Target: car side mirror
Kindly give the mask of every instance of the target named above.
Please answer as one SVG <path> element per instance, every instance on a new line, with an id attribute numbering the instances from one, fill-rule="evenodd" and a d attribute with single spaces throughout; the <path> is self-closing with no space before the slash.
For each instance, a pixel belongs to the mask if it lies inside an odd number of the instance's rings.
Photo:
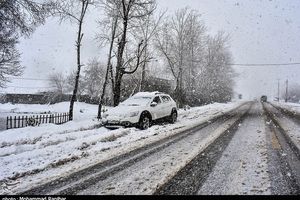
<path id="1" fill-rule="evenodd" d="M 153 102 L 149 105 L 152 107 L 153 107 L 157 106 L 157 102 Z"/>

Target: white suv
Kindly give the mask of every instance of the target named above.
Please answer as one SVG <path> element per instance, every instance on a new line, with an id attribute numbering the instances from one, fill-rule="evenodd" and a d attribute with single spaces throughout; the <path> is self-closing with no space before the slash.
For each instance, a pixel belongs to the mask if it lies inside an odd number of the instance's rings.
<path id="1" fill-rule="evenodd" d="M 103 118 L 102 122 L 105 127 L 110 128 L 126 127 L 135 126 L 143 130 L 149 128 L 152 122 L 159 119 L 166 119 L 171 123 L 175 123 L 177 119 L 177 111 L 176 102 L 168 95 L 163 93 L 157 92 L 141 92 L 134 95 L 126 100 L 116 107 L 111 109 L 103 114 Z"/>

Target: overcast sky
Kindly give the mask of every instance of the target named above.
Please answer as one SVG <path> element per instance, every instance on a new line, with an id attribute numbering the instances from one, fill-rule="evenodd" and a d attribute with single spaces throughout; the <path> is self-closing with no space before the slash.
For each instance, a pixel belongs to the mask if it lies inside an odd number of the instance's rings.
<path id="1" fill-rule="evenodd" d="M 218 30 L 223 30 L 231 35 L 231 49 L 235 63 L 241 63 L 245 64 L 252 63 L 289 63 L 300 62 L 300 1 L 296 0 L 234 0 L 157 0 L 158 4 L 158 10 L 163 10 L 168 9 L 168 14 L 172 14 L 176 10 L 187 6 L 191 8 L 196 9 L 202 14 L 202 19 L 207 27 L 210 34 L 215 34 Z M 47 79 L 49 74 L 54 71 L 69 72 L 76 68 L 76 54 L 75 49 L 76 27 L 68 23 L 59 24 L 57 19 L 53 18 L 49 18 L 45 25 L 38 27 L 34 33 L 30 38 L 22 38 L 18 47 L 22 55 L 21 59 L 22 63 L 26 68 L 23 77 L 30 78 Z M 258 97 L 264 94 L 271 96 L 277 96 L 277 83 L 279 78 L 282 88 L 286 79 L 291 83 L 296 82 L 300 83 L 300 65 L 294 66 L 278 66 L 274 67 L 270 66 L 246 67 L 234 67 L 239 74 L 236 80 L 235 92 L 243 94 L 244 98 L 251 98 Z M 106 59 L 106 53 L 98 47 L 97 43 L 94 39 L 95 35 L 99 29 L 95 20 L 99 18 L 99 13 L 95 11 L 91 11 L 85 21 L 82 59 L 84 63 L 95 57 L 103 57 L 104 62 Z M 8 84 L 8 88 L 0 92 L 21 92 L 26 93 L 35 92 L 49 86 L 46 81 L 38 80 L 35 81 L 14 79 L 12 83 Z"/>

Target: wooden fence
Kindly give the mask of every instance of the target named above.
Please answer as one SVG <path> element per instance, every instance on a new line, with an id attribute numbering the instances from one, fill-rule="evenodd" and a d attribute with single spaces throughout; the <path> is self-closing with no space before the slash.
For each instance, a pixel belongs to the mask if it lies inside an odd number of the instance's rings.
<path id="1" fill-rule="evenodd" d="M 15 117 L 9 116 L 7 118 L 6 125 L 6 129 L 20 128 L 30 126 L 36 126 L 40 124 L 47 123 L 61 124 L 65 123 L 69 121 L 69 113 L 62 113 L 58 114 L 42 115 L 22 116 L 13 116 Z"/>

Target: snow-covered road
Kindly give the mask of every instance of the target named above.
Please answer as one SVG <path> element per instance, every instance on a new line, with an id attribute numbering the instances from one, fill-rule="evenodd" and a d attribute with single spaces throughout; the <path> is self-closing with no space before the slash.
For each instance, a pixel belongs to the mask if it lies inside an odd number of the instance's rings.
<path id="1" fill-rule="evenodd" d="M 270 116 L 273 116 L 273 112 L 267 114 L 260 103 L 257 102 L 235 130 L 231 130 L 227 135 L 224 135 L 219 138 L 181 170 L 166 184 L 159 190 L 158 194 L 183 194 L 216 195 L 232 195 L 236 194 L 241 195 L 250 194 L 254 195 L 277 194 L 300 194 L 300 158 L 298 153 L 299 149 L 293 146 L 288 139 L 287 140 L 284 134 L 295 135 L 299 129 L 289 129 L 288 133 L 278 127 Z M 291 122 L 295 119 L 290 119 L 285 122 L 286 128 L 290 124 L 297 126 Z M 287 119 L 284 115 L 279 115 L 279 120 Z M 265 107 L 270 106 L 266 103 Z"/>
<path id="2" fill-rule="evenodd" d="M 267 148 L 265 132 L 265 125 L 260 104 L 255 104 L 244 121 L 240 126 L 238 130 L 214 168 L 213 172 L 212 172 L 199 190 L 198 194 L 212 195 L 213 194 L 219 195 L 238 194 L 271 194 L 270 187 L 270 181 L 268 171 Z"/>

